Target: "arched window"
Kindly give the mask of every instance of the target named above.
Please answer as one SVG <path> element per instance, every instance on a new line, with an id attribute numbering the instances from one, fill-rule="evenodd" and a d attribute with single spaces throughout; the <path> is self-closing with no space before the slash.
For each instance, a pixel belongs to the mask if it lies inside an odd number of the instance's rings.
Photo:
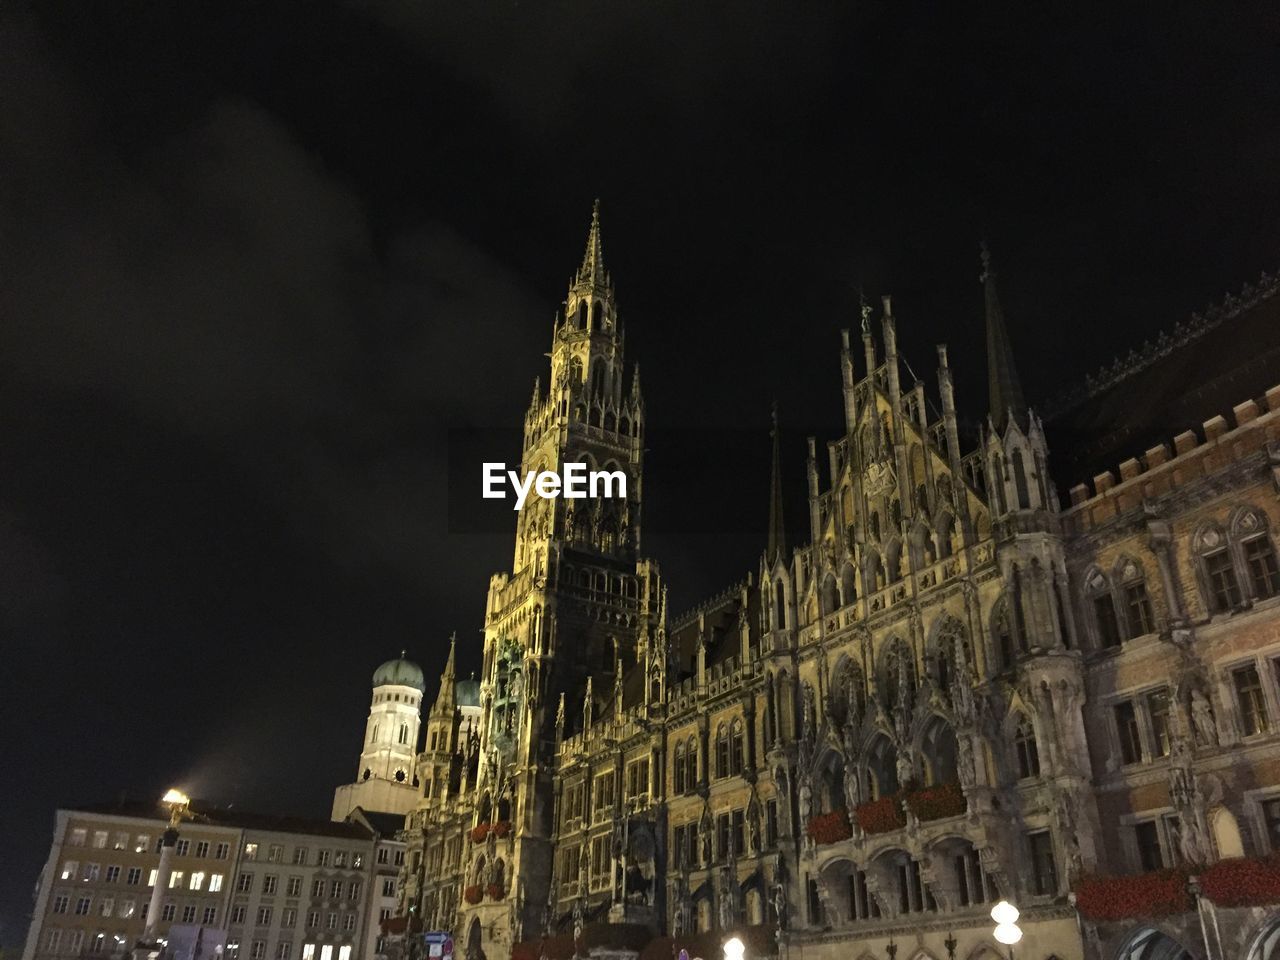
<path id="1" fill-rule="evenodd" d="M 829 615 L 838 609 L 839 603 L 835 577 L 829 572 L 823 580 L 820 595 L 820 611 L 823 616 Z"/>
<path id="2" fill-rule="evenodd" d="M 698 758 L 698 748 L 695 736 L 690 736 L 686 743 L 686 780 L 687 792 L 694 792 L 697 788 L 699 781 Z"/>
<path id="3" fill-rule="evenodd" d="M 774 611 L 775 621 L 775 625 L 777 629 L 786 629 L 787 624 L 786 609 L 786 596 L 784 583 L 780 577 L 776 582 L 775 587 L 775 607 Z"/>
<path id="4" fill-rule="evenodd" d="M 678 741 L 675 746 L 674 755 L 674 793 L 679 796 L 687 792 L 685 746 L 683 741 Z"/>
<path id="5" fill-rule="evenodd" d="M 992 502 L 997 512 L 1001 513 L 1005 512 L 1005 483 L 1003 467 L 1000 455 L 998 454 L 992 458 L 993 491 Z"/>
<path id="6" fill-rule="evenodd" d="M 743 721 L 739 718 L 735 718 L 730 725 L 730 772 L 734 775 L 740 775 L 744 767 L 744 728 Z"/>
<path id="7" fill-rule="evenodd" d="M 1110 648 L 1119 646 L 1122 641 L 1115 600 L 1110 583 L 1101 570 L 1094 568 L 1086 575 L 1085 582 L 1087 602 L 1091 613 L 1097 645 L 1101 648 Z"/>
<path id="8" fill-rule="evenodd" d="M 1128 637 L 1132 638 L 1152 633 L 1156 629 L 1143 569 L 1135 560 L 1124 558 L 1117 564 L 1116 578 L 1119 583 L 1125 622 Z"/>
<path id="9" fill-rule="evenodd" d="M 1014 740 L 1019 779 L 1027 779 L 1041 776 L 1037 745 L 1032 722 L 1023 714 L 1019 719 L 1016 726 Z"/>
<path id="10" fill-rule="evenodd" d="M 842 601 L 844 605 L 849 605 L 857 600 L 856 572 L 853 563 L 846 561 L 841 571 L 841 589 Z"/>
<path id="11" fill-rule="evenodd" d="M 730 758 L 729 753 L 730 749 L 728 728 L 726 724 L 722 723 L 717 727 L 716 736 L 716 751 L 715 774 L 718 779 L 728 776 L 730 771 Z"/>
<path id="12" fill-rule="evenodd" d="M 885 547 L 885 572 L 887 583 L 896 583 L 901 577 L 901 542 L 897 537 L 893 537 Z"/>
<path id="13" fill-rule="evenodd" d="M 398 741 L 399 744 L 407 744 L 408 740 L 408 724 L 402 723 L 399 728 Z"/>
<path id="14" fill-rule="evenodd" d="M 1238 545 L 1251 597 L 1256 600 L 1268 599 L 1280 593 L 1280 577 L 1273 543 L 1269 535 L 1265 516 L 1252 509 L 1245 509 L 1238 513 L 1232 526 L 1233 537 Z"/>
<path id="15" fill-rule="evenodd" d="M 374 723 L 371 734 L 370 741 L 372 742 L 376 742 L 378 738 L 380 728 L 379 724 Z"/>

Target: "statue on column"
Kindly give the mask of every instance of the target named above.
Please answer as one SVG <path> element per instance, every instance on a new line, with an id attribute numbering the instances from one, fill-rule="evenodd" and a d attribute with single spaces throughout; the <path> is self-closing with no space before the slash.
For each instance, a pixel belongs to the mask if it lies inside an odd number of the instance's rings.
<path id="1" fill-rule="evenodd" d="M 1217 746 L 1219 742 L 1217 725 L 1214 719 L 1212 707 L 1203 689 L 1198 686 L 1193 688 L 1191 695 L 1191 712 L 1197 745 L 1209 747 Z"/>

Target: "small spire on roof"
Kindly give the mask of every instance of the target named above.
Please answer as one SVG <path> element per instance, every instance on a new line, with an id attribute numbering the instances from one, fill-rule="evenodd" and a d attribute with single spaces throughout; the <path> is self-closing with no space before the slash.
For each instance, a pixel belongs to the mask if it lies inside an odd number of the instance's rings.
<path id="1" fill-rule="evenodd" d="M 981 244 L 982 273 L 980 279 L 984 286 L 985 298 L 990 420 L 997 432 L 1003 433 L 1011 415 L 1025 430 L 1027 407 L 1014 361 L 1012 350 L 996 286 L 996 273 L 987 244 L 984 240 Z"/>
<path id="2" fill-rule="evenodd" d="M 772 460 L 768 539 L 767 543 L 766 558 L 769 563 L 775 562 L 785 551 L 785 527 L 783 511 L 781 469 L 780 460 L 780 431 L 778 413 L 778 404 L 774 400 L 771 416 Z"/>

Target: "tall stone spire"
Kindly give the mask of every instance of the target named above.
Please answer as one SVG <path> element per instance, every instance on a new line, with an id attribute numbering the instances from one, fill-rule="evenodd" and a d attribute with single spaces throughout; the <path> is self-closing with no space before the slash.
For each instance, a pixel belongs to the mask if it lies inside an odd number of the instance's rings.
<path id="1" fill-rule="evenodd" d="M 766 560 L 772 565 L 786 550 L 782 494 L 780 443 L 780 431 L 778 419 L 778 408 L 775 400 L 773 405 L 771 419 L 772 458 L 769 525 Z"/>
<path id="2" fill-rule="evenodd" d="M 1025 431 L 1027 423 L 1027 407 L 1019 380 L 996 286 L 996 273 L 987 244 L 983 242 L 980 247 L 983 270 L 980 280 L 984 284 L 989 388 L 989 413 L 992 425 L 998 433 L 1003 434 L 1011 414 Z"/>
<path id="3" fill-rule="evenodd" d="M 456 706 L 456 632 L 450 634 L 450 648 L 446 664 L 440 680 L 440 689 L 432 711 L 433 715 L 440 714 L 452 716 L 454 710 Z"/>
<path id="4" fill-rule="evenodd" d="M 583 260 L 578 273 L 578 283 L 599 287 L 605 285 L 606 276 L 603 258 L 599 213 L 601 203 L 596 199 L 593 205 L 592 219 Z"/>

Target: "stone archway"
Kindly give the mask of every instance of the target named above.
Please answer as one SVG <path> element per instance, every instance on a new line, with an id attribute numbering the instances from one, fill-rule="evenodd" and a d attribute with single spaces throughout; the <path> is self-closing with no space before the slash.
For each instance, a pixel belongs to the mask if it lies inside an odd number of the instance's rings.
<path id="1" fill-rule="evenodd" d="M 1176 940 L 1158 930 L 1148 927 L 1139 930 L 1125 940 L 1119 951 L 1115 954 L 1115 960 L 1195 960 L 1192 954 Z"/>

